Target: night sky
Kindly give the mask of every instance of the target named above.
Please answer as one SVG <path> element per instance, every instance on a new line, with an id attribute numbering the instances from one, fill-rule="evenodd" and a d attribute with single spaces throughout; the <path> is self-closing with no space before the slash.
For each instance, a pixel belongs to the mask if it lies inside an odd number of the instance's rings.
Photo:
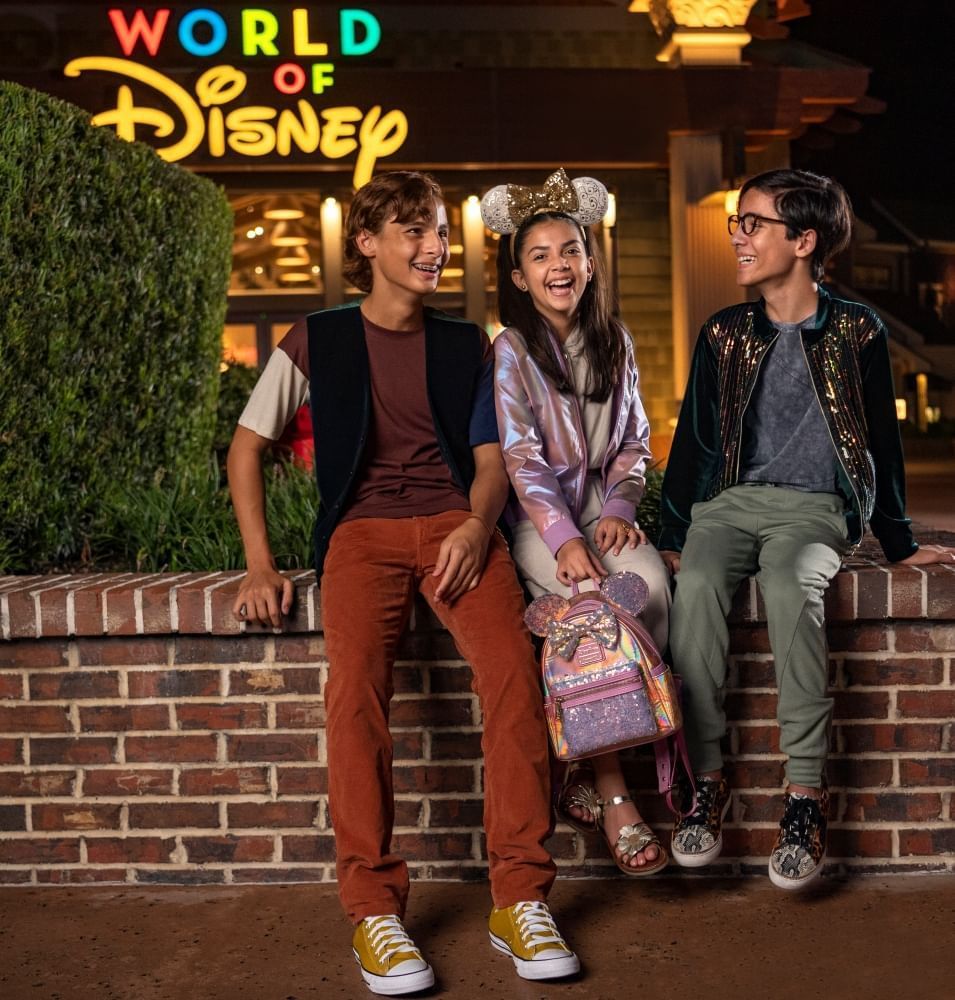
<path id="1" fill-rule="evenodd" d="M 794 165 L 831 174 L 844 183 L 854 200 L 860 201 L 869 196 L 955 202 L 955 158 L 950 133 L 955 126 L 955 2 L 946 0 L 811 0 L 812 16 L 789 23 L 792 37 L 864 63 L 872 69 L 868 93 L 888 103 L 884 114 L 859 116 L 864 128 L 854 135 L 837 135 L 833 149 L 812 151 L 804 141 L 794 144 Z"/>

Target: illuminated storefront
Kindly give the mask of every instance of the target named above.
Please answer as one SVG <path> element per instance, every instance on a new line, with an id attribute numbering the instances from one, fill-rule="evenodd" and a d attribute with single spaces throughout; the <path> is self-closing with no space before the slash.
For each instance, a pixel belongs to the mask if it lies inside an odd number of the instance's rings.
<path id="1" fill-rule="evenodd" d="M 171 4 L 143 6 L 87 2 L 5 5 L 0 33 L 0 76 L 64 98 L 90 111 L 92 120 L 224 185 L 235 212 L 234 262 L 224 343 L 227 356 L 260 364 L 280 334 L 300 314 L 357 295 L 341 278 L 341 224 L 353 191 L 376 170 L 410 166 L 434 171 L 447 193 L 453 254 L 434 303 L 494 329 L 493 239 L 480 222 L 476 195 L 502 181 L 539 184 L 555 166 L 604 179 L 617 201 L 597 234 L 610 258 L 623 318 L 634 334 L 650 421 L 665 434 L 682 392 L 690 346 L 704 316 L 737 296 L 725 241 L 725 196 L 747 172 L 788 162 L 788 142 L 803 130 L 864 99 L 868 70 L 786 40 L 784 20 L 809 12 L 803 0 L 569 0 L 471 1 L 414 4 L 386 0 L 364 4 Z"/>

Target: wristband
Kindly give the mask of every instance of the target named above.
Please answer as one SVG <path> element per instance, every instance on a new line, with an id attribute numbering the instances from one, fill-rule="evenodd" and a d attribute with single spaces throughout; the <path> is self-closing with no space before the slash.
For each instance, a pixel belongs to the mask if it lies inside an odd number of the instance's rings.
<path id="1" fill-rule="evenodd" d="M 488 533 L 490 538 L 493 538 L 494 533 L 492 529 L 491 529 L 480 515 L 475 514 L 470 514 L 465 520 L 474 519 L 478 520 Z"/>

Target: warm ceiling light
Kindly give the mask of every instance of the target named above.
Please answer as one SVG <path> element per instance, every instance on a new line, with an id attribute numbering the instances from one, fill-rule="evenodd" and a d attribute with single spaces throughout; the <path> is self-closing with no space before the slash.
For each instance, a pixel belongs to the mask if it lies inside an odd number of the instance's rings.
<path id="1" fill-rule="evenodd" d="M 310 273 L 304 272 L 285 272 L 279 275 L 279 279 L 284 283 L 305 283 L 313 281 L 313 277 Z"/>
<path id="2" fill-rule="evenodd" d="M 286 267 L 287 266 L 296 267 L 307 266 L 310 262 L 310 257 L 306 249 L 300 246 L 296 246 L 282 251 L 281 255 L 275 258 L 275 263 L 280 266 Z"/>
<path id="3" fill-rule="evenodd" d="M 293 246 L 306 246 L 308 242 L 308 237 L 302 225 L 294 221 L 280 221 L 275 227 L 270 238 L 270 243 L 274 246 L 288 247 Z"/>
<path id="4" fill-rule="evenodd" d="M 605 227 L 612 228 L 616 226 L 617 218 L 617 205 L 615 195 L 609 192 L 608 197 L 608 202 L 606 211 L 603 217 L 602 222 Z"/>
<path id="5" fill-rule="evenodd" d="M 265 218 L 272 220 L 293 220 L 303 218 L 305 214 L 298 200 L 288 195 L 281 195 L 269 201 L 263 214 Z"/>

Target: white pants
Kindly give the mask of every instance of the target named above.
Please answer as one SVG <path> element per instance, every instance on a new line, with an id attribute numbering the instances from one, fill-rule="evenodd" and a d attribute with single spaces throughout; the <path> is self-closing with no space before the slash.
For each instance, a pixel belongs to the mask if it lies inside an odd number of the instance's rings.
<path id="1" fill-rule="evenodd" d="M 625 545 L 617 557 L 610 549 L 604 556 L 597 556 L 610 574 L 628 570 L 638 574 L 646 581 L 649 589 L 649 600 L 640 618 L 662 653 L 667 645 L 671 593 L 668 572 L 656 548 L 651 543 L 638 545 L 634 550 Z M 518 522 L 513 528 L 511 553 L 520 576 L 534 599 L 548 592 L 570 597 L 572 591 L 556 579 L 557 562 L 530 520 Z M 594 534 L 600 519 L 602 500 L 598 483 L 594 481 L 588 484 L 580 527 L 587 543 L 596 556 Z"/>

